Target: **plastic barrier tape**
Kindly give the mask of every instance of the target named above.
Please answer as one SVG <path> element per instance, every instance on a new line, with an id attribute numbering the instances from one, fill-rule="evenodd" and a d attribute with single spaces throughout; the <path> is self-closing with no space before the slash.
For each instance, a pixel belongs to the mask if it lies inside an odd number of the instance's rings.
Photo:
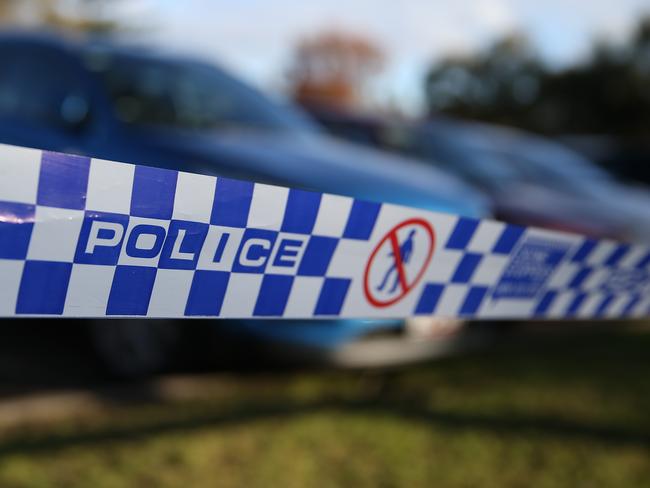
<path id="1" fill-rule="evenodd" d="M 591 240 L 580 236 L 472 219 L 318 193 L 0 145 L 0 317 L 35 315 L 79 317 L 125 316 L 250 318 L 255 317 L 311 318 L 324 317 L 402 317 L 425 315 L 477 318 L 514 317 L 641 317 L 650 313 L 650 247 Z"/>

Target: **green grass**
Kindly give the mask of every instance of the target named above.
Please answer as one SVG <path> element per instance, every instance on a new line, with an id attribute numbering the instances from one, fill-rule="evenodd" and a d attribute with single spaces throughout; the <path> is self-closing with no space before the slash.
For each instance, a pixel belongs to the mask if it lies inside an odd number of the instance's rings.
<path id="1" fill-rule="evenodd" d="M 562 336 L 534 335 L 527 342 L 518 341 L 480 353 L 391 372 L 313 372 L 215 377 L 215 387 L 203 401 L 111 407 L 105 414 L 47 427 L 27 427 L 0 434 L 0 487 L 171 487 L 184 486 L 307 487 L 316 486 L 567 487 L 650 487 L 650 333 L 646 330 L 623 330 Z"/>

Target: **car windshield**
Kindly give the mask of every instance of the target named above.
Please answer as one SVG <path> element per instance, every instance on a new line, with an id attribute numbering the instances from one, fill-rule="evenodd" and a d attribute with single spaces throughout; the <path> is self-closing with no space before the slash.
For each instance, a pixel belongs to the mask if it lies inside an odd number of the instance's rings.
<path id="1" fill-rule="evenodd" d="M 590 195 L 603 191 L 602 185 L 610 185 L 614 181 L 608 174 L 596 167 L 589 161 L 574 153 L 570 150 L 550 142 L 540 142 L 530 136 L 529 138 L 521 140 L 511 146 L 508 151 L 502 153 L 504 161 L 509 161 L 520 173 L 520 177 L 525 181 L 544 184 L 550 187 L 578 193 L 584 195 Z"/>
<path id="2" fill-rule="evenodd" d="M 434 129 L 426 128 L 420 132 L 418 142 L 419 149 L 421 156 L 433 161 L 437 161 L 439 165 L 472 182 L 482 187 L 493 187 L 498 184 L 516 179 L 516 171 L 495 155 L 475 147 L 470 140 L 454 131 L 438 127 Z"/>
<path id="3" fill-rule="evenodd" d="M 213 66 L 194 62 L 168 61 L 92 50 L 85 57 L 88 68 L 100 74 L 115 110 L 115 114 L 122 122 L 132 125 L 202 131 L 236 127 L 252 129 L 292 131 L 312 131 L 316 130 L 307 118 L 291 108 L 277 104 Z"/>
<path id="4" fill-rule="evenodd" d="M 602 185 L 610 185 L 611 179 L 608 175 L 574 152 L 555 143 L 532 136 L 490 127 L 475 126 L 466 128 L 459 127 L 455 134 L 447 134 L 447 138 L 441 138 L 441 143 L 447 143 L 453 140 L 454 135 L 463 145 L 474 153 L 473 168 L 476 172 L 492 179 L 512 182 L 517 181 L 530 184 L 543 186 L 586 196 L 602 191 Z M 473 158 L 467 158 L 467 163 Z"/>

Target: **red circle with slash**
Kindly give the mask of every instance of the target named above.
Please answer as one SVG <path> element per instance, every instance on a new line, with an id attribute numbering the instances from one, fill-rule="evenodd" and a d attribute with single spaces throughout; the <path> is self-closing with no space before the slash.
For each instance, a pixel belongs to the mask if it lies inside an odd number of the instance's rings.
<path id="1" fill-rule="evenodd" d="M 414 218 L 402 222 L 391 229 L 382 239 L 375 248 L 369 258 L 364 274 L 364 293 L 369 303 L 376 307 L 386 307 L 394 304 L 404 298 L 418 283 L 422 278 L 432 259 L 435 246 L 435 233 L 430 223 L 424 219 L 418 218 Z M 398 275 L 401 292 L 394 297 L 389 299 L 381 300 L 373 295 L 369 278 L 371 267 L 380 250 L 388 240 Z M 420 269 L 417 273 L 414 279 L 409 282 L 407 278 L 402 258 L 397 234 L 402 228 L 410 226 L 416 226 L 423 229 L 428 236 L 430 244 L 424 261 Z"/>

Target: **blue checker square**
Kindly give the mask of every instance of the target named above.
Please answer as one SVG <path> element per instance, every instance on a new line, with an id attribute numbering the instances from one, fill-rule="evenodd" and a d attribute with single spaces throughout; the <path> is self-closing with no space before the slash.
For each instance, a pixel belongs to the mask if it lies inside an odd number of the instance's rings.
<path id="1" fill-rule="evenodd" d="M 415 310 L 415 314 L 420 315 L 428 315 L 433 313 L 445 288 L 443 284 L 427 284 L 424 288 Z"/>
<path id="2" fill-rule="evenodd" d="M 230 273 L 222 271 L 212 271 L 198 270 L 194 274 L 186 306 L 185 313 L 186 316 L 219 316 L 228 285 Z"/>
<path id="3" fill-rule="evenodd" d="M 479 220 L 461 217 L 458 221 L 447 242 L 445 247 L 448 249 L 460 250 L 464 250 L 473 236 L 480 222 Z"/>
<path id="4" fill-rule="evenodd" d="M 589 267 L 583 267 L 578 270 L 568 285 L 569 288 L 574 289 L 579 289 L 586 280 L 590 275 L 593 269 Z"/>
<path id="5" fill-rule="evenodd" d="M 381 208 L 381 204 L 359 200 L 354 200 L 343 235 L 344 238 L 363 240 L 369 240 L 378 215 Z"/>
<path id="6" fill-rule="evenodd" d="M 595 240 L 587 239 L 578 249 L 575 253 L 571 259 L 571 261 L 577 263 L 584 262 L 595 248 L 598 243 Z"/>
<path id="7" fill-rule="evenodd" d="M 619 244 L 605 261 L 605 266 L 616 266 L 621 260 L 628 252 L 631 248 L 631 246 L 627 244 Z"/>
<path id="8" fill-rule="evenodd" d="M 533 313 L 534 316 L 544 316 L 550 308 L 558 295 L 558 292 L 553 290 L 548 290 L 542 297 L 538 303 Z"/>
<path id="9" fill-rule="evenodd" d="M 157 268 L 134 266 L 117 266 L 115 272 L 112 285 L 109 296 L 106 315 L 146 315 L 148 310 L 150 300 L 157 272 Z"/>
<path id="10" fill-rule="evenodd" d="M 314 227 L 318 213 L 322 196 L 320 193 L 309 192 L 300 190 L 290 189 L 289 192 L 283 221 L 281 230 L 285 232 L 303 234 L 310 234 Z"/>
<path id="11" fill-rule="evenodd" d="M 72 267 L 71 263 L 40 261 L 26 261 L 19 289 L 16 311 L 17 314 L 36 314 L 59 315 L 63 313 Z"/>
<path id="12" fill-rule="evenodd" d="M 493 253 L 505 255 L 510 254 L 521 238 L 525 231 L 525 228 L 514 225 L 507 225 L 492 250 Z"/>
<path id="13" fill-rule="evenodd" d="M 578 293 L 571 302 L 567 310 L 567 315 L 572 316 L 576 315 L 580 307 L 585 301 L 588 295 L 587 293 Z"/>
<path id="14" fill-rule="evenodd" d="M 178 173 L 174 171 L 151 167 L 143 166 L 136 166 L 135 169 L 130 211 L 131 215 L 141 217 L 167 220 L 171 219 L 173 213 L 174 201 Z"/>
<path id="15" fill-rule="evenodd" d="M 339 240 L 335 238 L 320 236 L 312 236 L 308 243 L 298 271 L 298 275 L 303 276 L 324 276 L 326 273 L 333 255 L 338 244 Z"/>
<path id="16" fill-rule="evenodd" d="M 650 252 L 649 252 L 637 263 L 636 268 L 639 269 L 644 269 L 650 266 Z"/>
<path id="17" fill-rule="evenodd" d="M 170 269 L 184 269 L 188 270 L 196 268 L 202 247 L 208 233 L 209 225 L 207 224 L 177 220 L 173 220 L 170 224 L 166 239 L 163 246 L 159 262 L 159 268 Z"/>
<path id="18" fill-rule="evenodd" d="M 232 269 L 233 272 L 247 273 L 264 273 L 268 261 L 277 237 L 278 232 L 258 229 L 246 229 L 241 240 Z"/>
<path id="19" fill-rule="evenodd" d="M 278 317 L 283 315 L 294 280 L 294 276 L 282 275 L 273 275 L 269 274 L 264 276 L 253 313 L 254 316 Z"/>
<path id="20" fill-rule="evenodd" d="M 351 283 L 351 279 L 331 278 L 327 278 L 324 282 L 315 308 L 314 315 L 339 315 Z"/>
<path id="21" fill-rule="evenodd" d="M 623 316 L 627 316 L 630 315 L 637 306 L 641 300 L 641 296 L 637 294 L 631 297 L 631 298 L 625 306 L 622 313 Z"/>
<path id="22" fill-rule="evenodd" d="M 482 255 L 473 253 L 467 253 L 462 258 L 451 279 L 452 283 L 468 283 L 471 279 L 482 258 Z"/>
<path id="23" fill-rule="evenodd" d="M 90 158 L 44 151 L 42 155 L 38 187 L 37 200 L 38 205 L 62 208 L 81 210 L 85 208 L 86 196 L 90 166 Z"/>
<path id="24" fill-rule="evenodd" d="M 210 223 L 214 225 L 242 228 L 246 227 L 254 189 L 254 183 L 224 178 L 218 178 L 216 186 L 215 194 L 211 216 Z"/>
<path id="25" fill-rule="evenodd" d="M 120 214 L 91 211 L 86 211 L 77 244 L 74 261 L 75 263 L 105 265 L 117 265 L 122 245 L 129 221 L 129 216 Z"/>
<path id="26" fill-rule="evenodd" d="M 35 206 L 26 204 L 4 202 L 0 201 L 0 214 L 3 217 L 0 221 L 0 259 L 25 259 L 27 254 L 28 249 L 34 224 Z"/>
<path id="27" fill-rule="evenodd" d="M 603 316 L 606 312 L 611 303 L 613 302 L 615 298 L 615 294 L 607 294 L 598 305 L 596 311 L 596 315 L 600 317 L 601 316 Z"/>
<path id="28" fill-rule="evenodd" d="M 459 315 L 466 316 L 475 314 L 478 310 L 481 304 L 487 293 L 488 289 L 487 287 L 478 286 L 470 288 L 468 292 L 462 305 L 459 312 Z"/>

